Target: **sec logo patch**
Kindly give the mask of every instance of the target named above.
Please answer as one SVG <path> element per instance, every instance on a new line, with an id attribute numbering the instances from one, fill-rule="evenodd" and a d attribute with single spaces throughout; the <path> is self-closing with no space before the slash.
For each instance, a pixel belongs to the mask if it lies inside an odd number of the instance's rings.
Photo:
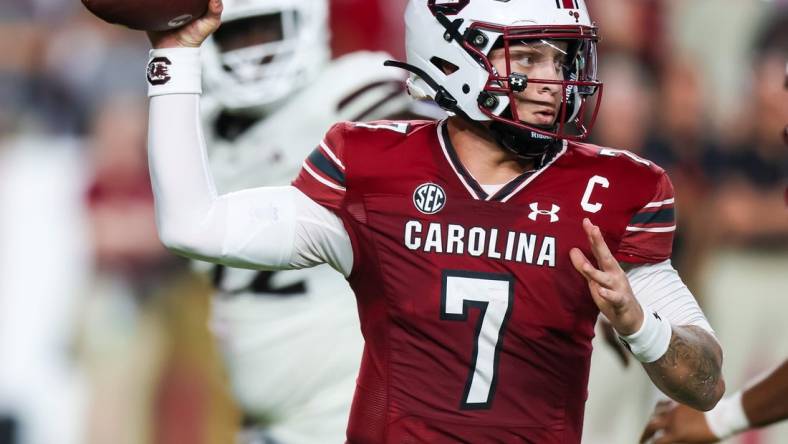
<path id="1" fill-rule="evenodd" d="M 438 185 L 431 183 L 427 183 L 418 187 L 415 191 L 413 197 L 414 204 L 419 211 L 425 214 L 435 214 L 443 209 L 446 203 L 446 195 L 443 189 Z"/>

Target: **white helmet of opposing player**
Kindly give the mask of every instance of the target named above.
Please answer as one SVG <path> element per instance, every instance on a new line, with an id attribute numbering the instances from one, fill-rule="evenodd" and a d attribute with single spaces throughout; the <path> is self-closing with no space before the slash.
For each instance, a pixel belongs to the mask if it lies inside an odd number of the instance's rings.
<path id="1" fill-rule="evenodd" d="M 407 64 L 398 65 L 413 72 L 408 84 L 413 95 L 432 98 L 447 110 L 464 115 L 475 121 L 492 121 L 516 131 L 526 131 L 538 137 L 576 140 L 585 138 L 590 132 L 600 100 L 591 113 L 585 113 L 586 99 L 601 90 L 602 84 L 596 78 L 596 55 L 597 29 L 591 22 L 584 0 L 411 0 L 405 13 Z M 510 46 L 522 42 L 541 42 L 549 44 L 555 41 L 568 41 L 567 59 L 562 68 L 563 80 L 531 78 L 512 70 L 508 55 Z M 515 95 L 531 85 L 560 84 L 563 96 L 562 105 L 554 125 L 548 127 L 531 125 L 518 118 L 516 107 L 509 105 L 515 102 Z M 507 55 L 507 72 L 499 73 L 488 58 L 492 50 L 503 47 Z M 586 124 L 587 114 L 592 115 Z"/>
<path id="2" fill-rule="evenodd" d="M 206 92 L 227 109 L 263 109 L 286 98 L 302 85 L 313 80 L 330 57 L 327 0 L 225 0 L 221 26 L 203 45 L 203 61 Z"/>

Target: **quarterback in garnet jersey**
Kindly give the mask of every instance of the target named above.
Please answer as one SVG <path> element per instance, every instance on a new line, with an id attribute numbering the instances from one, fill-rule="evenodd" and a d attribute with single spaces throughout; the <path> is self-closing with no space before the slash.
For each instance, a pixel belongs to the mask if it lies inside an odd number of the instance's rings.
<path id="1" fill-rule="evenodd" d="M 457 159 L 444 122 L 376 122 L 372 124 L 343 123 L 334 126 L 308 160 L 294 184 L 308 196 L 340 215 L 353 242 L 354 267 L 349 280 L 356 294 L 366 345 L 349 432 L 350 441 L 378 442 L 377 428 L 386 428 L 386 443 L 453 438 L 474 442 L 578 442 L 580 437 L 594 326 L 599 311 L 589 295 L 585 279 L 575 271 L 569 259 L 569 247 L 585 244 L 581 220 L 590 217 L 620 261 L 634 263 L 658 263 L 670 257 L 673 225 L 673 190 L 664 170 L 631 154 L 573 142 L 563 143 L 541 170 L 522 174 L 495 193 L 486 193 Z"/>
<path id="2" fill-rule="evenodd" d="M 346 437 L 350 443 L 580 443 L 594 323 L 600 313 L 605 316 L 656 385 L 669 396 L 701 410 L 711 409 L 722 396 L 721 349 L 695 300 L 670 263 L 672 236 L 675 229 L 672 186 L 660 168 L 628 152 L 580 143 L 589 134 L 595 112 L 589 100 L 603 89 L 596 75 L 596 32 L 582 0 L 502 2 L 498 0 L 411 0 L 405 14 L 408 60 L 386 63 L 410 71 L 409 90 L 414 97 L 432 99 L 452 116 L 440 122 L 394 121 L 336 124 L 310 155 L 292 186 L 251 188 L 219 196 L 206 166 L 204 139 L 193 117 L 199 104 L 199 76 L 192 71 L 197 46 L 220 24 L 221 0 L 212 0 L 208 15 L 179 31 L 152 35 L 152 58 L 171 58 L 171 85 L 151 85 L 150 161 L 162 242 L 178 254 L 228 265 L 273 270 L 303 268 L 328 263 L 347 278 L 355 293 L 365 346 Z"/>

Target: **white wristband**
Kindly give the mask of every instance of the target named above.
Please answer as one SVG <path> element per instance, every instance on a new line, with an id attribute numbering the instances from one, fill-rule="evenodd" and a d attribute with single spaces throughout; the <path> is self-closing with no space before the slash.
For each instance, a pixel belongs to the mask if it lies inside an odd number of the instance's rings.
<path id="1" fill-rule="evenodd" d="M 150 51 L 150 56 L 147 68 L 148 92 L 148 97 L 170 94 L 202 94 L 200 48 L 164 48 Z"/>
<path id="2" fill-rule="evenodd" d="M 750 426 L 749 421 L 744 411 L 741 400 L 742 396 L 742 392 L 738 392 L 720 401 L 715 408 L 705 413 L 705 417 L 710 430 L 717 437 L 721 440 L 725 439 L 742 431 L 747 430 Z"/>
<path id="3" fill-rule="evenodd" d="M 644 316 L 644 320 L 642 325 L 638 331 L 631 335 L 620 337 L 628 346 L 633 355 L 641 362 L 646 363 L 654 362 L 663 356 L 668 349 L 672 334 L 672 328 L 668 321 L 661 318 L 655 313 L 643 306 Z"/>

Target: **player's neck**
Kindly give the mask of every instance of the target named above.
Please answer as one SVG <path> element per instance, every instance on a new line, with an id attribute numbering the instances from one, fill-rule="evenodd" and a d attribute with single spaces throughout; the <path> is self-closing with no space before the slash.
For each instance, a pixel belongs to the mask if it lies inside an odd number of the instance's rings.
<path id="1" fill-rule="evenodd" d="M 449 136 L 461 163 L 480 184 L 501 184 L 506 183 L 525 172 L 533 169 L 535 165 L 533 161 L 524 160 L 497 144 L 490 134 L 483 130 L 459 117 L 448 118 L 448 128 Z"/>

